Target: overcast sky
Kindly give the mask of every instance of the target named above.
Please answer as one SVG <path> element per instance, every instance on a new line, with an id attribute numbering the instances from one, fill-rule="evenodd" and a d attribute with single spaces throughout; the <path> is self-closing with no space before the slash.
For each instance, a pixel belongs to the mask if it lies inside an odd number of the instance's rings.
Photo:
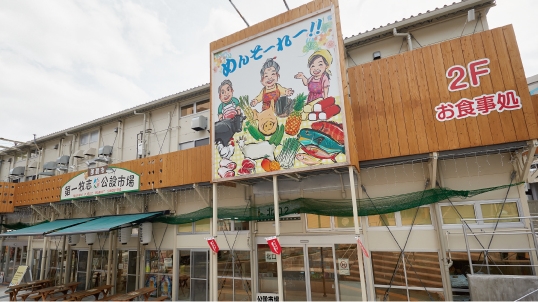
<path id="1" fill-rule="evenodd" d="M 236 13 L 228 0 L 179 1 L 175 0 L 116 1 L 28 0 L 4 1 L 0 2 L 0 120 L 3 126 L 0 131 L 0 137 L 23 141 L 31 140 L 34 133 L 39 137 L 209 82 L 209 42 L 245 28 L 245 24 Z M 452 3 L 452 0 L 340 0 L 342 28 L 345 37 Z M 536 16 L 538 0 L 497 0 L 497 6 L 491 9 L 487 17 L 491 28 L 513 23 L 527 76 L 538 74 L 538 40 L 536 36 Z M 283 0 L 233 0 L 236 6 L 251 25 L 286 11 Z M 307 0 L 286 0 L 291 9 L 307 2 Z M 13 145 L 0 141 L 2 145 Z"/>

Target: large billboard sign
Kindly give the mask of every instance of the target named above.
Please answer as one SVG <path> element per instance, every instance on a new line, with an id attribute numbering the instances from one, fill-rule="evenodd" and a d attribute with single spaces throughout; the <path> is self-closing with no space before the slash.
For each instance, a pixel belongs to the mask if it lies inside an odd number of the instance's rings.
<path id="1" fill-rule="evenodd" d="M 75 176 L 62 186 L 61 195 L 61 200 L 70 200 L 80 198 L 86 198 L 94 196 L 100 196 L 138 191 L 140 187 L 140 179 L 139 175 L 131 171 L 121 168 L 104 166 L 102 167 L 90 168 L 86 171 L 82 172 Z"/>
<path id="2" fill-rule="evenodd" d="M 266 32 L 212 52 L 211 88 L 212 100 L 213 181 L 220 181 L 324 168 L 329 166 L 349 164 L 343 98 L 339 46 L 334 8 L 326 9 L 272 29 Z"/>

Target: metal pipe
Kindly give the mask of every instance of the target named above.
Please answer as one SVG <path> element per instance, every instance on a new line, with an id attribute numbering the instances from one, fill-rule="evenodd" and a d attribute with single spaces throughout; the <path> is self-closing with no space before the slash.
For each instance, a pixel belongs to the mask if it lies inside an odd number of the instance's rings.
<path id="1" fill-rule="evenodd" d="M 64 266 L 63 264 L 65 260 L 66 248 L 66 235 L 62 236 L 63 243 L 62 246 L 62 254 L 60 258 L 60 264 L 59 262 L 60 268 L 60 276 L 59 283 L 61 284 L 66 283 L 65 280 L 64 278 L 63 280 Z"/>
<path id="2" fill-rule="evenodd" d="M 210 283 L 211 285 L 212 300 L 217 301 L 218 299 L 218 271 L 217 260 L 218 262 L 217 254 L 211 251 L 211 263 L 212 271 Z M 212 214 L 212 230 L 211 234 L 216 240 L 218 228 L 217 223 L 218 225 L 218 204 L 217 199 L 218 195 L 217 188 L 217 183 L 213 183 L 213 190 L 212 195 L 213 193 Z"/>
<path id="3" fill-rule="evenodd" d="M 146 151 L 145 141 L 146 127 L 146 113 L 137 113 L 135 109 L 134 111 L 134 115 L 143 115 L 143 128 L 142 137 L 143 153 L 145 154 L 141 154 L 140 153 L 141 157 L 145 157 Z"/>
<path id="4" fill-rule="evenodd" d="M 396 28 L 393 28 L 393 35 L 396 36 L 405 36 L 407 37 L 408 49 L 409 51 L 413 50 L 412 44 L 411 35 L 410 33 L 398 33 Z"/>
<path id="5" fill-rule="evenodd" d="M 109 241 L 108 248 L 107 270 L 107 275 L 106 284 L 109 285 L 111 284 L 111 273 L 112 263 L 113 251 L 113 247 L 114 235 L 116 231 L 111 231 L 113 232 L 109 232 L 109 236 L 108 237 Z"/>
<path id="6" fill-rule="evenodd" d="M 358 211 L 356 191 L 354 175 L 354 171 L 352 166 L 349 166 L 348 169 L 350 185 L 352 202 L 353 212 L 353 216 L 355 235 L 360 238 L 360 231 L 359 224 Z M 362 250 L 357 241 L 357 254 L 359 267 L 361 290 L 362 301 L 367 301 L 366 287 L 365 282 L 363 258 Z"/>
<path id="7" fill-rule="evenodd" d="M 277 175 L 273 175 L 273 183 L 274 209 L 275 229 L 275 233 L 278 240 L 280 233 L 280 229 L 279 206 L 279 201 L 278 188 Z M 284 293 L 283 286 L 283 276 L 282 261 L 282 257 L 281 253 L 276 255 L 277 265 L 277 274 L 278 290 L 279 300 L 284 302 L 283 291 Z"/>

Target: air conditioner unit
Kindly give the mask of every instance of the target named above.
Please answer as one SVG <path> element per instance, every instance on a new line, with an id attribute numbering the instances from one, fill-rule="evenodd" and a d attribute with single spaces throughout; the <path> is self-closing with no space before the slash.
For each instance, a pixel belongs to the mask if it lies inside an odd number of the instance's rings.
<path id="1" fill-rule="evenodd" d="M 196 116 L 198 117 L 194 117 L 191 121 L 191 129 L 198 131 L 205 130 L 206 130 L 208 125 L 208 121 L 207 117 L 203 116 Z"/>
<path id="2" fill-rule="evenodd" d="M 87 245 L 93 245 L 97 239 L 97 233 L 89 233 L 85 235 L 85 240 Z"/>
<path id="3" fill-rule="evenodd" d="M 74 234 L 76 235 L 68 235 L 67 238 L 67 243 L 72 246 L 78 244 L 78 243 L 80 240 L 80 235 L 78 234 Z"/>
<path id="4" fill-rule="evenodd" d="M 145 222 L 139 225 L 139 237 L 140 243 L 144 244 L 142 245 L 147 245 L 151 242 L 152 230 L 152 223 L 150 222 Z"/>
<path id="5" fill-rule="evenodd" d="M 132 228 L 130 227 L 123 227 L 125 228 L 121 228 L 118 232 L 118 242 L 122 244 L 123 245 L 127 244 L 132 233 Z"/>

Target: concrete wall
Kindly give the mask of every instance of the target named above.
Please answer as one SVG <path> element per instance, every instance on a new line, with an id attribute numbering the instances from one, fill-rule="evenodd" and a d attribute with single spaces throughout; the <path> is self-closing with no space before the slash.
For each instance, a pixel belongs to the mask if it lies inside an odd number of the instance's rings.
<path id="1" fill-rule="evenodd" d="M 413 50 L 428 45 L 437 43 L 465 35 L 488 30 L 488 25 L 485 16 L 487 12 L 484 10 L 476 11 L 476 20 L 465 24 L 467 16 L 462 16 L 437 23 L 433 25 L 429 24 L 423 27 L 411 30 L 413 37 L 412 42 Z M 384 58 L 408 51 L 408 46 L 406 37 L 392 36 L 384 39 L 378 40 L 362 45 L 356 48 L 348 50 L 350 58 L 347 59 L 347 66 L 350 67 L 373 61 L 373 53 L 377 51 L 381 52 L 382 58 Z M 479 21 L 478 16 L 481 12 L 482 17 Z"/>
<path id="2" fill-rule="evenodd" d="M 467 275 L 469 283 L 469 288 L 472 301 L 513 301 L 519 299 L 525 295 L 530 293 L 538 289 L 538 277 L 534 276 L 518 276 L 496 275 L 476 275 Z M 538 301 L 538 292 L 536 292 L 519 301 Z"/>

